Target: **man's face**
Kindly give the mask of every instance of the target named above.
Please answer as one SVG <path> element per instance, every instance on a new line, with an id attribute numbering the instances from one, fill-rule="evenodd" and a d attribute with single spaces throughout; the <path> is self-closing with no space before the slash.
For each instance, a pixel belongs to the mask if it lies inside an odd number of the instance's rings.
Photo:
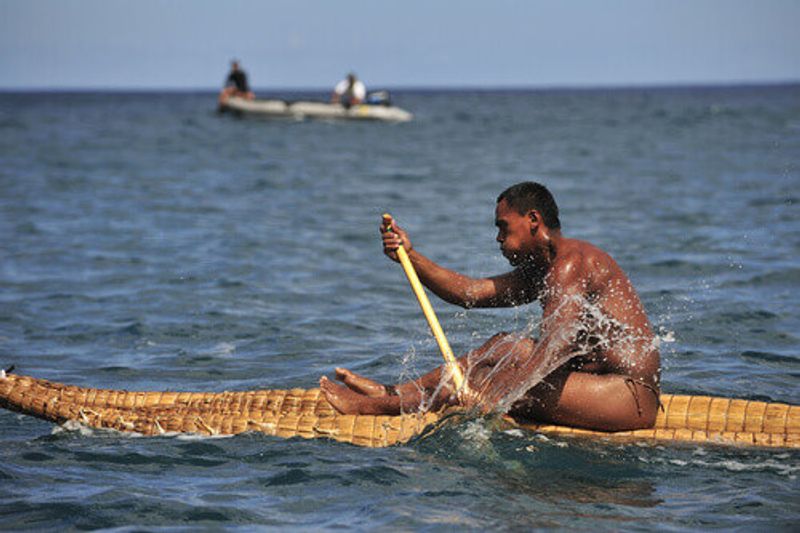
<path id="1" fill-rule="evenodd" d="M 508 206 L 507 202 L 503 200 L 497 204 L 496 210 L 495 223 L 498 229 L 496 240 L 500 244 L 501 252 L 511 265 L 516 267 L 523 263 L 531 254 L 534 242 L 531 232 L 530 218 L 520 214 Z"/>

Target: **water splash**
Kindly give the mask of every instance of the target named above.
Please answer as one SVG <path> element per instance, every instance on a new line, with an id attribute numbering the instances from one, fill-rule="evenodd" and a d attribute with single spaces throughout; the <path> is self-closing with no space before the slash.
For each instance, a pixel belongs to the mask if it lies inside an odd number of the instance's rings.
<path id="1" fill-rule="evenodd" d="M 465 376 L 469 385 L 468 405 L 473 405 L 481 412 L 505 413 L 515 404 L 524 398 L 527 392 L 542 382 L 547 376 L 570 360 L 583 356 L 595 355 L 612 349 L 624 368 L 633 374 L 652 349 L 657 349 L 660 343 L 672 341 L 669 334 L 653 338 L 648 332 L 635 332 L 604 312 L 598 305 L 581 296 L 575 296 L 564 299 L 548 318 L 531 320 L 522 331 L 497 335 L 481 348 L 468 354 L 468 363 Z M 579 321 L 561 321 L 562 310 L 571 305 L 577 305 L 581 311 Z M 437 395 L 449 378 L 448 372 L 443 372 L 443 378 L 433 396 Z M 421 406 L 424 410 L 430 407 L 431 397 L 427 396 Z M 537 330 L 543 333 L 534 341 L 534 334 Z"/>

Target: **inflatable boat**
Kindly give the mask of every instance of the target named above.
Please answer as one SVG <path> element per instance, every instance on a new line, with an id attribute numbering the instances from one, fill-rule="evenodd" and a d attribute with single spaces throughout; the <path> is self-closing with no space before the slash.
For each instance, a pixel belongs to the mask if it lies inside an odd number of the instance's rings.
<path id="1" fill-rule="evenodd" d="M 232 97 L 219 104 L 218 112 L 239 115 L 248 115 L 266 118 L 299 120 L 308 119 L 407 122 L 413 119 L 413 115 L 407 111 L 391 105 L 377 104 L 365 104 L 355 105 L 347 108 L 339 104 L 309 101 L 287 101 L 275 99 L 260 99 L 250 100 L 238 97 Z"/>
<path id="2" fill-rule="evenodd" d="M 260 432 L 279 437 L 325 438 L 367 447 L 382 447 L 405 443 L 414 437 L 435 429 L 444 420 L 452 418 L 452 411 L 413 413 L 396 416 L 343 415 L 334 410 L 319 389 L 265 390 L 214 393 L 196 392 L 134 392 L 77 387 L 19 375 L 0 373 L 0 407 L 60 424 L 78 422 L 88 426 L 152 436 L 185 433 L 208 435 L 229 435 L 247 432 Z M 712 397 L 661 394 L 661 407 L 654 428 L 611 433 L 550 425 L 536 424 L 504 417 L 504 423 L 527 431 L 618 442 L 714 444 L 777 448 L 800 448 L 800 407 L 786 404 Z"/>

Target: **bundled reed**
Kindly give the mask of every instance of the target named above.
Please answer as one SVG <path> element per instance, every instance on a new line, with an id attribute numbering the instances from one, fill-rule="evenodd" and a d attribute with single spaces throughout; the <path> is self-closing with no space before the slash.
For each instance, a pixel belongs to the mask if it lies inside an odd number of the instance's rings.
<path id="1" fill-rule="evenodd" d="M 77 387 L 14 374 L 0 378 L 0 406 L 59 424 L 74 420 L 92 427 L 149 435 L 188 433 L 208 435 L 226 435 L 254 431 L 281 437 L 326 438 L 361 446 L 382 447 L 406 442 L 442 418 L 445 413 L 418 413 L 395 416 L 341 415 L 333 409 L 319 389 L 264 390 L 212 393 L 190 392 L 135 392 Z M 713 443 L 766 447 L 800 448 L 800 407 L 785 404 L 711 397 L 661 394 L 662 407 L 653 429 L 609 433 L 558 426 L 508 421 L 523 428 L 537 432 L 622 441 Z"/>

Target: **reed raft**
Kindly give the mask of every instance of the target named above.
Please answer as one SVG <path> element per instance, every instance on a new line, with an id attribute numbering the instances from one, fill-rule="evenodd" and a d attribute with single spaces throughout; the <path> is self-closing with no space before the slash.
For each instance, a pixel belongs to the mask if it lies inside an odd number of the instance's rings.
<path id="1" fill-rule="evenodd" d="M 60 424 L 75 420 L 91 427 L 150 435 L 185 433 L 208 435 L 229 435 L 252 431 L 280 437 L 326 438 L 361 446 L 382 447 L 405 443 L 442 419 L 446 413 L 416 413 L 397 416 L 341 415 L 333 409 L 319 389 L 264 390 L 214 393 L 192 392 L 135 392 L 77 387 L 25 376 L 10 374 L 0 378 L 0 407 Z M 683 442 L 706 444 L 728 444 L 763 447 L 800 448 L 800 406 L 723 398 L 661 394 L 662 408 L 653 429 L 609 433 L 542 424 L 521 423 L 506 417 L 509 423 L 527 430 L 548 434 L 557 434 L 608 440 L 658 443 Z"/>

